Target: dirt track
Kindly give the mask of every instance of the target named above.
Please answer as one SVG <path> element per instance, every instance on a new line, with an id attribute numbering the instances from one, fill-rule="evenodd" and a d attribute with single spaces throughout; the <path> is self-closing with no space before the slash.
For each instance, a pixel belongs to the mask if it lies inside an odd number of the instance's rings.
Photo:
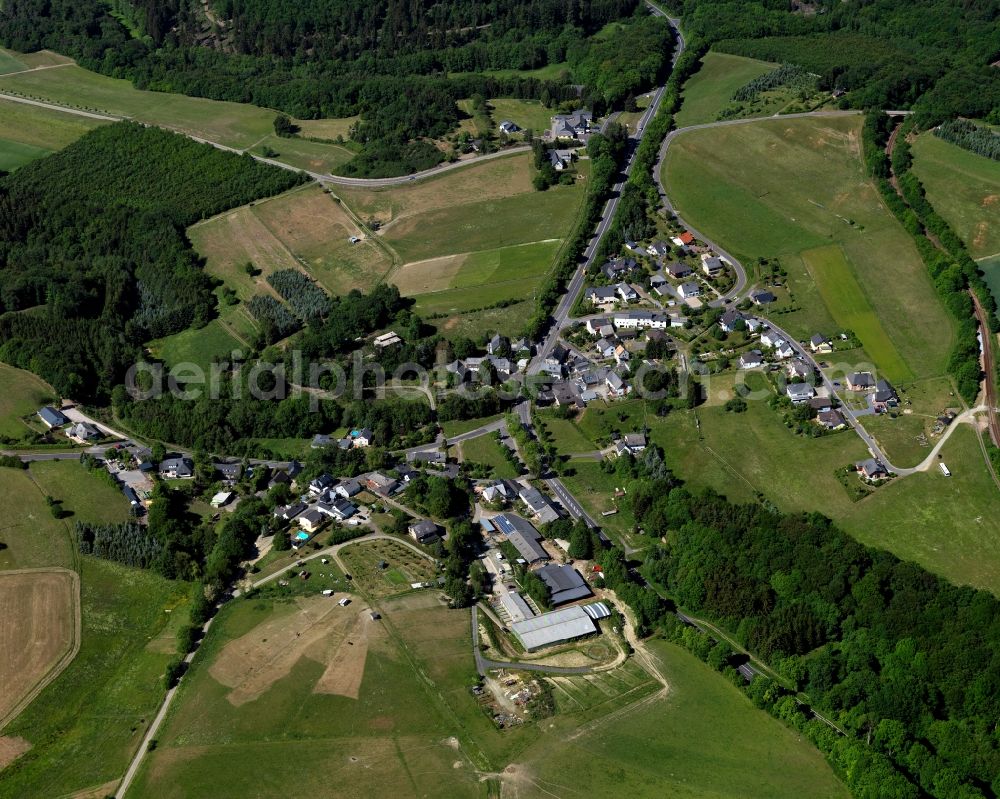
<path id="1" fill-rule="evenodd" d="M 81 631 L 79 575 L 67 569 L 47 568 L 19 570 L 0 573 L 0 686 L 0 730 L 14 719 L 73 659 L 79 650 Z"/>

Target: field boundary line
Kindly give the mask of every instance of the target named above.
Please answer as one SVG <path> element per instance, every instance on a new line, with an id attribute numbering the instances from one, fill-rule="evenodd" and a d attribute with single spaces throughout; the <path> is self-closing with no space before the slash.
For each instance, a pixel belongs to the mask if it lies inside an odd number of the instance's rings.
<path id="1" fill-rule="evenodd" d="M 80 575 L 75 571 L 62 567 L 40 567 L 33 568 L 4 571 L 0 577 L 27 574 L 50 573 L 64 573 L 71 576 L 71 587 L 74 603 L 74 623 L 72 627 L 73 640 L 70 647 L 36 684 L 7 715 L 0 720 L 0 732 L 32 703 L 42 691 L 50 685 L 68 666 L 75 658 L 81 648 L 82 630 L 82 600 L 80 586 Z"/>

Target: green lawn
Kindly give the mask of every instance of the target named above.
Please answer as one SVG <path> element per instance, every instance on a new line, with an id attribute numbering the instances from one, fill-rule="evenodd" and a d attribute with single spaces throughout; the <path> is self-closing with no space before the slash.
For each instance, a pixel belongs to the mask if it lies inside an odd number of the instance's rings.
<path id="1" fill-rule="evenodd" d="M 301 138 L 283 138 L 272 135 L 263 139 L 256 147 L 257 153 L 263 155 L 265 146 L 278 153 L 274 158 L 304 170 L 326 174 L 336 172 L 338 168 L 351 159 L 355 153 L 348 148 L 331 143 L 319 142 Z"/>
<path id="2" fill-rule="evenodd" d="M 939 214 L 945 218 L 963 240 L 974 258 L 1000 255 L 1000 162 L 983 157 L 945 141 L 928 131 L 918 137 L 912 148 L 914 158 L 913 171 L 924 185 L 928 199 Z"/>
<path id="3" fill-rule="evenodd" d="M 5 139 L 0 139 L 0 171 L 12 172 L 30 162 L 49 155 L 52 151 L 44 148 Z"/>
<path id="4" fill-rule="evenodd" d="M 510 120 L 523 129 L 532 129 L 537 136 L 551 127 L 551 118 L 554 112 L 536 100 L 507 99 L 495 98 L 488 101 L 494 123 L 498 126 L 501 121 Z"/>
<path id="5" fill-rule="evenodd" d="M 519 473 L 506 457 L 501 445 L 496 442 L 493 434 L 487 434 L 462 442 L 460 445 L 464 461 L 485 465 L 491 467 L 495 476 L 499 478 L 516 478 Z"/>
<path id="6" fill-rule="evenodd" d="M 6 509 L 0 520 L 0 541 L 7 546 L 0 548 L 0 569 L 37 568 L 47 566 L 58 566 L 73 568 L 74 554 L 70 521 L 61 521 L 54 518 L 44 500 L 45 495 L 28 471 L 0 467 L 0 506 Z"/>
<path id="7" fill-rule="evenodd" d="M 74 660 L 3 733 L 26 738 L 34 747 L 5 770 L 0 785 L 0 797 L 12 799 L 46 799 L 95 788 L 120 779 L 163 697 L 162 674 L 176 647 L 176 628 L 185 621 L 189 589 L 183 584 L 170 582 L 149 573 L 85 556 L 81 570 L 82 610 L 82 647 Z M 101 796 L 112 793 L 113 786 L 100 791 Z"/>
<path id="8" fill-rule="evenodd" d="M 503 417 L 501 414 L 491 416 L 465 420 L 454 420 L 442 422 L 440 425 L 446 437 L 449 438 L 457 436 L 498 420 Z"/>
<path id="9" fill-rule="evenodd" d="M 778 65 L 762 61 L 710 51 L 702 59 L 702 67 L 684 85 L 681 107 L 676 116 L 676 126 L 681 127 L 715 121 L 719 112 L 728 105 L 734 92 L 754 78 L 772 71 Z"/>
<path id="10" fill-rule="evenodd" d="M 670 147 L 664 168 L 664 181 L 682 216 L 749 264 L 757 257 L 778 257 L 792 269 L 804 253 L 834 244 L 841 248 L 847 267 L 838 261 L 837 270 L 851 269 L 859 287 L 903 363 L 915 377 L 938 376 L 944 372 L 955 325 L 939 301 L 910 238 L 882 204 L 872 183 L 864 176 L 858 154 L 861 117 L 821 119 L 782 119 L 692 132 L 683 135 Z M 842 302 L 850 297 L 830 294 L 834 308 L 823 307 L 814 315 L 804 303 L 791 332 L 796 335 L 810 334 L 844 310 Z"/>
<path id="11" fill-rule="evenodd" d="M 229 358 L 234 350 L 244 350 L 244 346 L 237 340 L 222 321 L 215 319 L 202 328 L 185 330 L 167 337 L 148 342 L 146 346 L 154 357 L 160 358 L 171 368 L 181 364 L 193 364 L 200 368 L 205 374 L 209 374 L 213 360 Z"/>
<path id="12" fill-rule="evenodd" d="M 568 464 L 573 473 L 561 478 L 565 486 L 584 507 L 594 520 L 599 524 L 611 535 L 621 539 L 626 545 L 638 548 L 642 546 L 642 540 L 633 535 L 635 524 L 635 517 L 627 505 L 621 504 L 613 497 L 616 490 L 624 487 L 624 481 L 615 474 L 608 474 L 603 471 L 599 462 L 587 459 L 571 459 Z M 601 515 L 606 511 L 617 509 L 618 513 L 607 516 Z"/>
<path id="13" fill-rule="evenodd" d="M 727 797 L 815 797 L 846 797 L 850 795 L 811 743 L 752 705 L 735 687 L 683 649 L 659 640 L 648 643 L 670 685 L 666 695 L 607 721 L 594 723 L 581 735 L 569 730 L 563 736 L 547 735 L 525 751 L 514 773 L 535 789 L 529 795 L 552 795 L 567 799 L 597 796 L 716 798 Z"/>
<path id="14" fill-rule="evenodd" d="M 19 438 L 30 430 L 20 418 L 35 414 L 42 405 L 53 402 L 57 396 L 54 389 L 34 374 L 0 363 L 0 435 Z"/>
<path id="15" fill-rule="evenodd" d="M 542 411 L 538 415 L 543 425 L 553 437 L 560 454 L 577 454 L 590 452 L 598 449 L 598 445 L 582 432 L 575 420 L 560 419 L 551 412 Z"/>
<path id="16" fill-rule="evenodd" d="M 71 513 L 70 524 L 77 520 L 109 523 L 126 521 L 129 517 L 129 504 L 119 488 L 97 473 L 88 472 L 82 465 L 74 461 L 40 461 L 32 464 L 29 470 L 30 475 L 42 491 L 60 501 L 64 510 Z"/>
<path id="17" fill-rule="evenodd" d="M 77 116 L 70 113 L 42 108 L 10 100 L 0 99 L 0 139 L 15 142 L 49 151 L 58 150 L 73 142 L 90 130 L 106 123 L 99 120 Z"/>

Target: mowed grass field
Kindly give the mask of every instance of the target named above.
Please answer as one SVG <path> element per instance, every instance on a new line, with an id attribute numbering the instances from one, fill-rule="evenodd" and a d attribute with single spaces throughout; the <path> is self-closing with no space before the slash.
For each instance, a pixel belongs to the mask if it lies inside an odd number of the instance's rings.
<path id="1" fill-rule="evenodd" d="M 865 301 L 854 291 L 828 290 L 816 309 L 815 295 L 802 298 L 800 310 L 781 316 L 780 324 L 798 338 L 806 338 L 833 318 L 878 320 L 906 368 L 916 378 L 942 375 L 954 335 L 953 322 L 940 303 L 910 238 L 883 206 L 872 183 L 863 175 L 859 154 L 861 117 L 853 116 L 822 119 L 778 119 L 688 133 L 678 138 L 669 150 L 663 174 L 667 189 L 684 218 L 750 264 L 757 257 L 779 257 L 790 274 L 789 285 L 815 284 L 809 280 L 802 253 L 837 244 L 844 256 L 833 261 L 833 268 L 843 274 L 845 263 L 853 273 Z M 900 364 L 883 345 L 877 366 L 888 373 L 900 370 Z M 830 256 L 814 261 L 818 270 L 829 268 Z M 875 332 L 871 326 L 858 333 L 873 343 Z"/>
<path id="2" fill-rule="evenodd" d="M 520 472 L 509 462 L 504 453 L 503 445 L 497 443 L 492 433 L 462 442 L 460 446 L 463 460 L 472 463 L 483 464 L 492 468 L 494 475 L 498 478 L 516 478 Z"/>
<path id="3" fill-rule="evenodd" d="M 551 127 L 551 118 L 554 112 L 536 100 L 531 100 L 500 98 L 493 98 L 488 101 L 491 115 L 495 124 L 508 120 L 513 122 L 525 130 L 530 129 L 537 135 Z"/>
<path id="4" fill-rule="evenodd" d="M 981 258 L 1000 254 L 1000 162 L 983 157 L 943 140 L 928 131 L 919 136 L 912 145 L 914 161 L 912 169 L 924 185 L 928 199 L 962 239 L 973 258 Z"/>
<path id="5" fill-rule="evenodd" d="M 751 80 L 775 69 L 779 65 L 754 59 L 709 51 L 702 59 L 702 66 L 684 85 L 681 108 L 676 115 L 676 127 L 681 127 L 715 121 L 719 112 L 729 104 L 734 93 Z"/>
<path id="6" fill-rule="evenodd" d="M 35 413 L 42 405 L 53 402 L 57 397 L 55 390 L 40 378 L 29 372 L 15 368 L 6 364 L 0 363 L 0 435 L 18 438 L 30 431 L 21 418 Z"/>
<path id="7" fill-rule="evenodd" d="M 238 297 L 244 301 L 257 293 L 271 293 L 265 277 L 272 272 L 284 269 L 298 269 L 308 272 L 332 295 L 344 294 L 355 288 L 368 289 L 384 277 L 390 266 L 390 258 L 377 243 L 367 240 L 351 245 L 348 237 L 364 234 L 339 202 L 316 185 L 311 185 L 266 200 L 226 212 L 189 228 L 188 235 L 195 248 L 206 260 L 206 269 L 236 291 Z M 249 262 L 262 272 L 252 278 L 244 270 Z"/>
<path id="8" fill-rule="evenodd" d="M 12 55 L 15 59 L 33 67 L 50 65 L 46 61 L 60 64 L 56 68 L 0 74 L 0 90 L 58 105 L 133 119 L 241 149 L 270 145 L 279 153 L 278 159 L 298 168 L 317 168 L 324 172 L 348 160 L 353 153 L 339 145 L 275 138 L 273 127 L 276 111 L 246 104 L 218 101 L 170 93 L 138 90 L 128 81 L 103 76 L 80 67 L 55 54 Z M 33 60 L 32 55 L 44 56 Z"/>
<path id="9" fill-rule="evenodd" d="M 99 120 L 86 118 L 59 111 L 50 110 L 0 98 L 0 169 L 11 171 L 31 161 L 45 156 L 68 145 L 93 128 L 105 123 Z"/>
<path id="10" fill-rule="evenodd" d="M 208 375 L 214 359 L 228 360 L 235 349 L 245 353 L 251 349 L 252 340 L 257 330 L 257 325 L 242 304 L 222 309 L 218 318 L 214 319 L 202 328 L 185 330 L 170 336 L 148 342 L 145 346 L 153 356 L 162 359 L 170 368 L 182 363 L 196 364 Z"/>
<path id="11" fill-rule="evenodd" d="M 548 734 L 532 745 L 502 777 L 512 796 L 556 796 L 566 799 L 601 796 L 658 797 L 668 796 L 713 799 L 724 797 L 846 797 L 850 794 L 818 752 L 808 741 L 755 707 L 735 688 L 685 650 L 664 641 L 646 643 L 670 686 L 666 693 L 627 712 L 559 735 Z"/>
<path id="12" fill-rule="evenodd" d="M 147 760 L 127 797 L 178 797 L 212 795 L 222 799 L 260 795 L 352 797 L 369 795 L 483 797 L 487 789 L 465 751 L 464 736 L 439 694 L 393 627 L 409 606 L 387 603 L 382 609 L 384 620 L 372 621 L 361 599 L 342 609 L 334 599 L 315 596 L 286 601 L 252 597 L 228 604 L 220 613 L 183 684 L 159 736 L 159 746 Z M 257 670 L 260 661 L 249 655 L 277 643 L 276 657 Z M 348 676 L 358 679 L 355 697 L 327 689 L 342 690 Z M 286 642 L 288 628 L 301 633 L 290 641 L 309 640 L 306 646 Z M 257 691 L 253 700 L 240 701 L 250 682 Z M 456 611 L 468 631 L 468 612 Z M 471 643 L 464 653 L 467 664 L 472 664 Z"/>

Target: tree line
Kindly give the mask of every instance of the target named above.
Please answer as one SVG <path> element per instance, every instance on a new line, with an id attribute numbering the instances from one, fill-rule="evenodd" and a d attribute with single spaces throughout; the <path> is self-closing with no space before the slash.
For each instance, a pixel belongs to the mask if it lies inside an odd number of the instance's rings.
<path id="1" fill-rule="evenodd" d="M 948 121 L 935 128 L 934 134 L 940 138 L 974 153 L 993 160 L 1000 160 L 1000 135 L 989 128 L 976 124 L 969 120 L 959 119 Z"/>
<path id="2" fill-rule="evenodd" d="M 1000 602 L 986 591 L 955 586 L 917 566 L 857 542 L 817 513 L 783 514 L 760 505 L 735 505 L 711 491 L 694 492 L 657 466 L 650 473 L 636 460 L 635 477 L 626 490 L 639 527 L 653 538 L 642 569 L 650 583 L 637 579 L 622 551 L 615 547 L 598 552 L 607 584 L 633 609 L 640 629 L 660 631 L 708 654 L 711 642 L 691 643 L 697 636 L 679 631 L 674 608 L 710 619 L 778 672 L 788 688 L 760 675 L 746 688 L 753 701 L 806 733 L 825 753 L 856 796 L 943 797 L 995 796 L 1000 790 L 1000 745 L 993 733 L 1000 704 Z M 812 703 L 848 734 L 843 738 L 823 723 L 811 724 L 793 696 L 804 691 Z M 718 665 L 732 661 L 722 650 Z"/>

